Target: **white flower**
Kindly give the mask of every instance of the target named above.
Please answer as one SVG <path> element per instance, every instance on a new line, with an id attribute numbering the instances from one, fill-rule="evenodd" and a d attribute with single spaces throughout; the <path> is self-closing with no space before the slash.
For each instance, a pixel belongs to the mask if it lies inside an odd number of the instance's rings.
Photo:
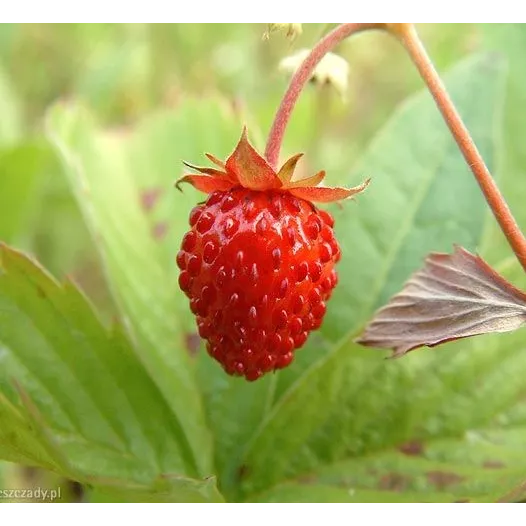
<path id="1" fill-rule="evenodd" d="M 349 66 L 347 61 L 342 57 L 333 53 L 327 53 L 318 64 L 313 72 L 311 79 L 314 82 L 321 85 L 326 84 L 331 84 L 338 92 L 344 98 L 348 87 Z M 310 49 L 302 49 L 292 55 L 282 59 L 279 65 L 279 70 L 292 74 L 296 72 L 310 52 Z"/>

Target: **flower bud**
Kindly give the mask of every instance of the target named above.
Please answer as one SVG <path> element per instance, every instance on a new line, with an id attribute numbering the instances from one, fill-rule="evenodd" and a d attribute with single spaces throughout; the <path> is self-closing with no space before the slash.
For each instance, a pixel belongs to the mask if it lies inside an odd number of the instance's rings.
<path id="1" fill-rule="evenodd" d="M 268 24 L 268 28 L 264 35 L 264 39 L 269 39 L 271 33 L 279 31 L 282 32 L 286 32 L 286 36 L 290 41 L 294 41 L 296 38 L 302 34 L 302 24 Z"/>

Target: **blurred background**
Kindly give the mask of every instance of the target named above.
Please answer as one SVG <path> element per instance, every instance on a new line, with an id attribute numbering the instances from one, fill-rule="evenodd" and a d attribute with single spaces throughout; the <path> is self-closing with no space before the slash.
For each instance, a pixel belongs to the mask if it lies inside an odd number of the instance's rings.
<path id="1" fill-rule="evenodd" d="M 91 111 L 100 127 L 119 135 L 131 133 L 153 114 L 178 110 L 183 104 L 191 122 L 193 116 L 186 102 L 191 98 L 206 136 L 206 121 L 200 108 L 219 104 L 235 123 L 247 122 L 258 146 L 262 148 L 276 108 L 287 85 L 288 75 L 277 69 L 280 60 L 302 48 L 309 48 L 334 25 L 303 25 L 303 34 L 291 42 L 279 32 L 264 40 L 267 24 L 249 25 L 114 25 L 110 24 L 78 25 L 4 25 L 0 26 L 0 241 L 32 253 L 57 277 L 71 275 L 109 320 L 113 310 L 91 239 L 59 164 L 45 137 L 45 116 L 49 106 L 61 99 L 80 101 Z M 421 86 L 421 81 L 398 45 L 382 34 L 369 34 L 356 37 L 340 46 L 337 50 L 350 64 L 349 85 L 345 99 L 329 86 L 312 86 L 303 94 L 288 131 L 285 145 L 287 152 L 308 151 L 307 161 L 317 170 L 326 169 L 330 183 L 342 178 L 398 103 Z M 420 25 L 419 31 L 439 71 L 486 44 L 480 25 Z M 0 488 L 62 487 L 62 501 L 83 499 L 83 489 L 75 483 L 60 480 L 53 474 L 0 462 Z M 148 208 L 148 170 L 143 174 L 144 204 Z M 173 180 L 181 174 L 181 164 L 173 166 Z M 162 235 L 161 224 L 152 234 Z M 202 158 L 188 160 L 200 163 Z"/>

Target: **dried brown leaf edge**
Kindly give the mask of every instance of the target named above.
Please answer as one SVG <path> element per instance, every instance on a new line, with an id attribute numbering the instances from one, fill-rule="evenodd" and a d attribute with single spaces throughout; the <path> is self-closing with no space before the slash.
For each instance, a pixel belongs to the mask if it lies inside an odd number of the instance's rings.
<path id="1" fill-rule="evenodd" d="M 514 331 L 526 323 L 526 294 L 512 285 L 488 265 L 485 261 L 459 246 L 455 246 L 454 254 L 431 253 L 426 259 L 424 268 L 413 274 L 400 292 L 391 298 L 387 305 L 378 310 L 356 342 L 364 346 L 393 349 L 393 357 L 401 356 L 412 350 L 424 346 L 433 347 L 449 341 L 488 333 Z"/>

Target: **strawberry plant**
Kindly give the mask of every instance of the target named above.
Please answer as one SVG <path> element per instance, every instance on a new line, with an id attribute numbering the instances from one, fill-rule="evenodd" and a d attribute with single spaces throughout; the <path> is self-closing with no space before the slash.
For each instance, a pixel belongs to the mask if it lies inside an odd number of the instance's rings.
<path id="1" fill-rule="evenodd" d="M 519 140 L 524 124 L 515 111 L 524 96 L 520 49 L 526 40 L 524 28 L 475 27 L 479 49 L 438 75 L 412 24 L 342 24 L 317 39 L 294 24 L 284 27 L 291 38 L 309 39 L 310 50 L 302 53 L 277 113 L 266 108 L 277 104 L 272 88 L 262 82 L 259 97 L 231 107 L 219 95 L 180 96 L 173 107 L 153 107 L 123 129 L 108 125 L 87 80 L 78 84 L 79 96 L 56 102 L 46 111 L 41 134 L 24 137 L 24 117 L 7 75 L 0 70 L 0 107 L 7 107 L 0 129 L 0 435 L 0 479 L 14 464 L 35 467 L 81 486 L 85 500 L 196 502 L 453 502 L 519 501 L 524 499 L 526 425 L 524 323 L 526 319 L 524 213 L 523 155 Z M 326 118 L 348 111 L 327 92 L 332 82 L 342 92 L 342 59 L 326 56 L 346 39 L 351 50 L 358 32 L 371 42 L 387 33 L 386 54 L 407 53 L 426 88 L 406 98 L 367 143 L 357 134 L 355 151 L 344 126 L 326 140 Z M 288 52 L 273 24 L 261 45 Z M 82 267 L 56 260 L 55 254 L 73 254 L 78 245 Z M 206 152 L 211 166 L 182 165 L 181 159 L 197 162 Z M 149 105 L 133 91 L 137 105 Z M 266 148 L 263 138 L 266 125 L 270 127 Z"/>

